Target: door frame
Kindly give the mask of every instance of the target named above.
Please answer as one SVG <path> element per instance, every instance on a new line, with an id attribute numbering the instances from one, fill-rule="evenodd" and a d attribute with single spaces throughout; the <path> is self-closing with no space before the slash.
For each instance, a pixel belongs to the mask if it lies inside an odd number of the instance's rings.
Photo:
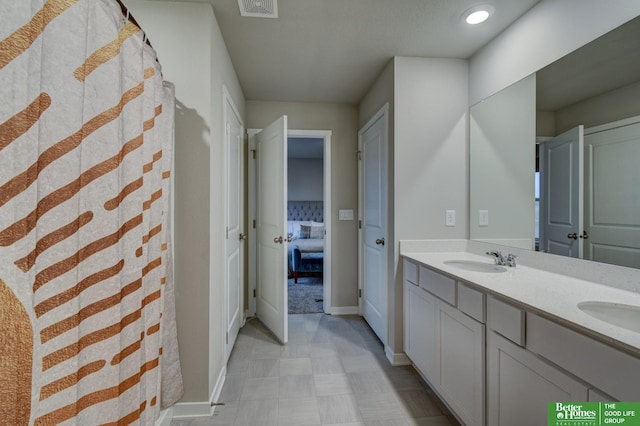
<path id="1" fill-rule="evenodd" d="M 323 139 L 323 185 L 324 209 L 323 213 L 325 230 L 325 241 L 323 267 L 323 307 L 325 313 L 332 314 L 331 295 L 331 279 L 332 275 L 331 264 L 332 242 L 331 233 L 332 226 L 331 207 L 331 130 L 308 130 L 288 129 L 288 137 L 315 139 Z M 256 246 L 256 230 L 253 226 L 253 221 L 256 216 L 256 171 L 252 156 L 256 148 L 255 136 L 263 129 L 247 129 L 249 162 L 248 169 L 248 239 L 249 243 L 248 252 L 248 294 L 255 294 L 256 288 L 257 251 Z M 255 297 L 249 297 L 246 316 L 256 316 L 256 302 Z"/>
<path id="2" fill-rule="evenodd" d="M 389 103 L 385 103 L 367 122 L 358 132 L 358 149 L 357 153 L 358 157 L 358 315 L 364 316 L 364 310 L 362 294 L 364 287 L 364 244 L 362 226 L 364 207 L 364 181 L 363 179 L 364 167 L 361 160 L 362 146 L 362 137 L 366 130 L 381 118 L 384 120 L 385 132 L 384 154 L 387 167 L 387 182 L 388 184 L 389 172 Z M 389 236 L 394 234 L 390 232 L 389 219 L 389 192 L 387 188 L 386 200 L 387 198 L 387 218 L 387 239 L 387 276 L 385 277 L 387 293 L 386 328 L 385 351 L 389 336 L 390 331 L 389 316 L 389 306 L 390 278 L 389 256 L 393 256 L 395 243 Z"/>
<path id="3" fill-rule="evenodd" d="M 222 85 L 223 136 L 222 152 L 223 164 L 223 185 L 224 199 L 228 201 L 229 181 L 229 171 L 226 159 L 228 154 L 227 145 L 227 124 L 230 114 L 234 114 L 240 125 L 240 135 L 244 135 L 245 131 L 244 121 L 226 85 Z M 246 263 L 245 250 L 241 243 L 239 251 L 240 273 L 239 280 L 240 328 L 244 326 L 246 318 L 243 310 L 244 304 L 244 290 L 245 284 L 244 274 Z M 223 268 L 223 289 L 224 307 L 223 311 L 225 332 L 226 337 L 225 344 L 225 352 L 228 345 L 228 337 L 227 333 L 229 326 L 227 323 L 228 317 L 228 305 L 227 300 L 229 292 L 226 262 L 227 258 L 227 245 L 225 239 L 224 250 L 225 265 Z M 244 198 L 241 194 L 239 208 L 240 224 L 240 232 L 245 233 L 245 213 Z M 239 183 L 240 188 L 244 188 L 244 160 L 242 160 L 239 173 L 240 182 Z M 240 144 L 240 158 L 244 159 L 244 140 Z M 227 215 L 225 212 L 224 217 L 224 226 L 228 229 Z M 229 353 L 224 356 L 228 357 Z"/>

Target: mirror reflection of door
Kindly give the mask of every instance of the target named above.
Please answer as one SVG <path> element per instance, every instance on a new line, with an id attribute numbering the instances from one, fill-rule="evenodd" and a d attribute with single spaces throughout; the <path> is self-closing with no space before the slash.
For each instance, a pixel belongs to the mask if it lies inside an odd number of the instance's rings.
<path id="1" fill-rule="evenodd" d="M 583 126 L 579 126 L 540 144 L 539 151 L 540 190 L 540 237 L 539 250 L 544 252 L 578 258 L 582 258 L 583 199 Z"/>
<path id="2" fill-rule="evenodd" d="M 640 169 L 638 161 L 640 157 L 640 116 L 626 120 L 585 130 L 585 230 L 588 237 L 585 241 L 585 258 L 592 260 L 636 268 L 640 268 Z"/>

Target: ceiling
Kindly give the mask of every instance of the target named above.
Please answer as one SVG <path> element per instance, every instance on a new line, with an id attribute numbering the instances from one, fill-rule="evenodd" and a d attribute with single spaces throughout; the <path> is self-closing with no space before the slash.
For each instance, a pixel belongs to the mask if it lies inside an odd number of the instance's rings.
<path id="1" fill-rule="evenodd" d="M 278 0 L 278 19 L 241 17 L 237 0 L 202 0 L 212 4 L 232 61 L 247 100 L 358 103 L 393 56 L 463 58 L 468 58 L 539 1 L 533 0 Z M 491 4 L 495 9 L 493 16 L 485 23 L 473 26 L 468 25 L 460 18 L 464 11 L 479 4 Z"/>

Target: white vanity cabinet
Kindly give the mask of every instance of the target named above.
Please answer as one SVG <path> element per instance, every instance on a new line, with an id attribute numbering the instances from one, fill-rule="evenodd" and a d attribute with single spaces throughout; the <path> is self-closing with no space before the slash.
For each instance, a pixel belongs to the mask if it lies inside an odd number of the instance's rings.
<path id="1" fill-rule="evenodd" d="M 438 372 L 439 376 L 429 379 L 451 408 L 466 425 L 484 425 L 485 387 L 485 325 L 473 319 L 457 309 L 439 300 L 436 323 L 436 344 Z"/>
<path id="2" fill-rule="evenodd" d="M 450 278 L 423 267 L 419 268 L 417 284 L 413 274 L 415 265 L 405 259 L 405 352 L 443 400 L 465 425 L 484 425 L 485 389 L 484 377 L 485 351 L 485 325 L 476 319 L 484 320 L 484 295 L 467 287 L 463 288 L 465 313 L 456 307 L 457 286 L 463 286 Z"/>
<path id="3" fill-rule="evenodd" d="M 487 424 L 494 426 L 537 426 L 547 424 L 548 402 L 587 401 L 588 387 L 572 377 L 551 366 L 530 352 L 493 331 L 488 331 L 487 342 Z"/>
<path id="4" fill-rule="evenodd" d="M 429 377 L 437 377 L 436 350 L 436 333 L 437 299 L 433 296 L 415 285 L 407 282 L 405 293 L 405 314 L 407 327 L 405 329 L 405 352 L 419 370 L 425 375 Z"/>
<path id="5" fill-rule="evenodd" d="M 541 289 L 550 278 L 545 271 L 515 270 L 496 278 L 453 272 L 446 269 L 446 260 L 454 256 L 448 253 L 423 255 L 419 259 L 404 257 L 405 352 L 439 396 L 464 425 L 511 426 L 535 426 L 547 424 L 549 402 L 614 401 L 640 401 L 640 357 L 636 351 L 627 349 L 610 338 L 603 338 L 587 325 L 546 308 L 544 303 L 530 297 L 540 291 L 528 291 L 539 279 Z M 586 287 L 590 295 L 602 289 L 568 279 L 562 285 L 571 286 L 574 294 Z M 554 286 L 564 278 L 553 275 Z M 533 273 L 537 281 L 530 280 Z"/>
<path id="6" fill-rule="evenodd" d="M 488 315 L 487 346 L 487 423 L 493 426 L 528 425 L 535 426 L 547 423 L 548 402 L 588 401 L 635 401 L 640 399 L 640 359 L 554 322 L 490 296 L 487 301 Z"/>

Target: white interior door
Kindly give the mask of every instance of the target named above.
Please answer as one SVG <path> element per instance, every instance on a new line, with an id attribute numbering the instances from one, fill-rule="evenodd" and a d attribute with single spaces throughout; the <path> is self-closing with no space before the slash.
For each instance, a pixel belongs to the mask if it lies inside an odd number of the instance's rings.
<path id="1" fill-rule="evenodd" d="M 242 232 L 243 222 L 243 186 L 242 182 L 243 170 L 243 126 L 230 97 L 225 96 L 224 112 L 225 118 L 225 201 L 226 242 L 225 247 L 225 283 L 224 290 L 225 304 L 226 354 L 227 360 L 230 355 L 242 323 L 243 285 L 243 278 L 244 262 L 242 249 L 244 237 Z"/>
<path id="2" fill-rule="evenodd" d="M 583 126 L 579 126 L 560 135 L 553 139 L 540 144 L 540 251 L 577 258 L 582 256 L 583 206 Z"/>
<path id="3" fill-rule="evenodd" d="M 631 123 L 624 122 L 615 127 L 593 132 L 588 131 L 585 140 L 586 159 L 585 164 L 585 230 L 588 236 L 585 242 L 585 258 L 598 261 L 636 268 L 640 268 L 640 172 L 638 162 L 640 155 L 640 117 Z"/>
<path id="4" fill-rule="evenodd" d="M 282 343 L 286 343 L 288 339 L 287 253 L 286 203 L 287 202 L 287 116 L 283 116 L 256 135 L 256 227 L 257 249 L 256 298 L 256 315 Z"/>
<path id="5" fill-rule="evenodd" d="M 361 235 L 361 288 L 362 292 L 361 309 L 362 315 L 383 343 L 387 342 L 387 240 L 387 122 L 386 109 L 382 109 L 360 132 L 359 138 L 361 161 L 360 169 L 361 191 L 361 204 L 360 213 L 362 222 Z"/>

